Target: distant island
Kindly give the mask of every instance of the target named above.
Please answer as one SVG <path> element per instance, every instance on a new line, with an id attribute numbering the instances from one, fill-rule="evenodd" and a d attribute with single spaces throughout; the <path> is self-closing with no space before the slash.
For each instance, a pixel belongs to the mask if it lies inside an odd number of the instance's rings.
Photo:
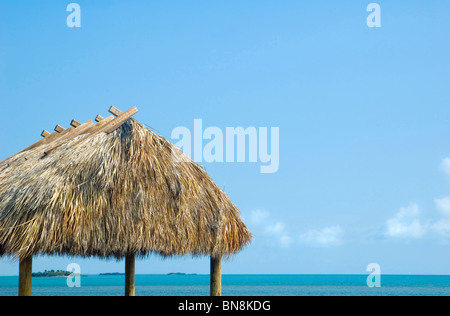
<path id="1" fill-rule="evenodd" d="M 125 273 L 114 272 L 112 273 L 99 273 L 100 276 L 118 276 L 125 275 Z M 169 273 L 166 275 L 173 276 L 181 276 L 192 275 L 196 275 L 195 273 L 191 274 L 184 273 L 178 272 L 171 272 L 173 273 Z"/>
<path id="2" fill-rule="evenodd" d="M 182 276 L 189 275 L 196 275 L 195 273 L 189 274 L 178 272 L 174 273 L 169 273 L 166 275 L 173 275 L 180 276 L 184 275 Z"/>
<path id="3" fill-rule="evenodd" d="M 46 270 L 43 272 L 32 273 L 32 277 L 66 277 L 72 274 L 71 272 L 60 270 L 54 271 L 56 270 L 49 270 L 51 271 Z"/>
<path id="4" fill-rule="evenodd" d="M 44 272 L 40 272 L 32 273 L 32 277 L 66 277 L 74 274 L 71 272 L 60 270 L 45 270 Z M 185 276 L 198 275 L 195 273 L 191 273 L 191 274 L 179 272 L 173 272 L 166 274 L 169 276 Z M 99 273 L 99 276 L 118 276 L 125 275 L 125 273 L 115 272 L 111 272 L 113 273 Z"/>

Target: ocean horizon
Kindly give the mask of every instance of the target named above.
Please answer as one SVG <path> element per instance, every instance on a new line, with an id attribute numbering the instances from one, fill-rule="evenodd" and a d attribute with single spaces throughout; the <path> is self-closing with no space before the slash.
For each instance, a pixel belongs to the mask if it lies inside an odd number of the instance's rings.
<path id="1" fill-rule="evenodd" d="M 223 274 L 222 279 L 222 296 L 229 296 L 450 296 L 450 275 L 381 275 L 381 287 L 371 287 L 367 285 L 368 274 Z M 80 287 L 68 287 L 67 282 L 67 277 L 32 277 L 32 295 L 37 296 L 124 296 L 124 275 L 108 274 L 106 275 L 82 275 L 80 281 Z M 176 274 L 139 274 L 135 275 L 136 296 L 209 296 L 209 274 Z M 0 296 L 16 296 L 18 292 L 18 276 L 0 276 Z"/>

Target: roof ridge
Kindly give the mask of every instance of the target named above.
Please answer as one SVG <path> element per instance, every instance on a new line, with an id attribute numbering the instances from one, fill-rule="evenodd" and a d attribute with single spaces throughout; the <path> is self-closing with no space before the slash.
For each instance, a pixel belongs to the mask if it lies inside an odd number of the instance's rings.
<path id="1" fill-rule="evenodd" d="M 98 134 L 103 132 L 110 133 L 114 131 L 124 124 L 132 116 L 138 112 L 137 107 L 134 106 L 130 109 L 120 114 L 116 117 L 111 116 L 103 120 L 96 124 L 94 129 L 91 131 L 89 131 L 90 134 L 71 145 L 76 146 L 82 142 Z"/>
<path id="2" fill-rule="evenodd" d="M 0 162 L 0 165 L 10 159 L 12 159 L 7 163 L 10 164 L 22 158 L 27 159 L 31 156 L 41 152 L 47 155 L 55 149 L 67 142 L 83 134 L 88 134 L 84 137 L 76 142 L 71 146 L 75 146 L 87 139 L 102 132 L 109 133 L 113 132 L 125 123 L 132 116 L 138 112 L 137 106 L 135 106 L 124 112 L 123 112 L 112 106 L 108 111 L 115 115 L 104 118 L 99 115 L 96 118 L 97 124 L 90 120 L 82 124 L 74 120 L 72 120 L 71 126 L 65 129 L 58 124 L 55 128 L 55 132 L 51 133 L 51 134 L 45 131 L 42 134 L 43 138 L 12 156 L 9 157 Z M 16 158 L 17 154 L 22 154 L 17 157 Z"/>
<path id="3" fill-rule="evenodd" d="M 78 135 L 73 136 L 71 139 L 75 139 L 74 138 L 83 134 L 87 135 L 70 146 L 75 146 L 82 142 L 93 135 L 106 124 L 114 119 L 113 115 L 108 117 L 100 121 L 96 124 L 91 125 L 84 131 Z M 47 155 L 52 151 L 57 148 L 61 146 L 63 143 L 60 144 L 46 150 L 44 153 Z"/>

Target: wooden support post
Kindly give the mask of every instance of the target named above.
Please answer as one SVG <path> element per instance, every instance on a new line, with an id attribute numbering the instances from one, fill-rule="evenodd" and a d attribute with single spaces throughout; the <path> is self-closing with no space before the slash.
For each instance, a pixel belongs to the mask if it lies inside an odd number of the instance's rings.
<path id="1" fill-rule="evenodd" d="M 125 259 L 125 296 L 135 296 L 135 255 L 133 254 L 131 255 L 127 255 Z"/>
<path id="2" fill-rule="evenodd" d="M 21 296 L 31 296 L 32 284 L 32 257 L 28 257 L 26 258 L 20 258 L 19 269 L 19 291 L 18 295 Z"/>
<path id="3" fill-rule="evenodd" d="M 221 257 L 217 258 L 211 257 L 210 270 L 210 295 L 213 296 L 221 296 Z"/>

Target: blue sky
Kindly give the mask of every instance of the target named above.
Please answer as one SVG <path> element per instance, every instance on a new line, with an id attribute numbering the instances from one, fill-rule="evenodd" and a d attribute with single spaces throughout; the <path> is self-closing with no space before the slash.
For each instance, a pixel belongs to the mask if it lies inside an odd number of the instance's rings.
<path id="1" fill-rule="evenodd" d="M 239 208 L 255 239 L 247 248 L 223 265 L 223 273 L 366 273 L 366 266 L 373 262 L 380 264 L 382 273 L 450 274 L 450 182 L 450 96 L 450 43 L 450 3 L 446 1 L 378 1 L 381 7 L 382 28 L 369 28 L 366 24 L 368 1 L 189 1 L 77 1 L 81 8 L 81 28 L 69 28 L 66 24 L 68 1 L 10 1 L 0 2 L 0 134 L 0 159 L 4 159 L 38 140 L 43 129 L 52 130 L 57 123 L 67 127 L 72 119 L 86 121 L 100 114 L 106 117 L 108 108 L 113 105 L 123 110 L 136 105 L 140 112 L 134 117 L 170 140 L 172 129 L 183 125 L 193 131 L 194 119 L 202 119 L 203 127 L 280 127 L 280 167 L 275 174 L 260 174 L 260 163 L 203 163 L 209 174 Z M 166 273 L 170 272 L 209 273 L 208 258 L 177 258 L 165 260 L 152 256 L 137 262 L 136 273 Z M 123 262 L 67 257 L 41 257 L 34 260 L 34 270 L 63 269 L 71 262 L 79 263 L 83 273 L 123 271 Z M 18 274 L 18 263 L 0 258 L 0 275 Z"/>

